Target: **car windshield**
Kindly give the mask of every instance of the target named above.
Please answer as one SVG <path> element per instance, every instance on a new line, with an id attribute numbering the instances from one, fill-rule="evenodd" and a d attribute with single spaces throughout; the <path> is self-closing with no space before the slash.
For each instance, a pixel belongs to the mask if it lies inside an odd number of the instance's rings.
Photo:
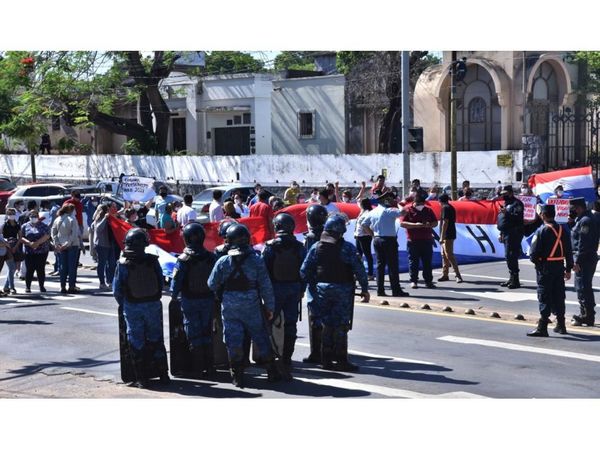
<path id="1" fill-rule="evenodd" d="M 205 190 L 193 197 L 193 201 L 196 202 L 210 202 L 212 201 L 214 189 L 209 189 Z"/>
<path id="2" fill-rule="evenodd" d="M 7 180 L 0 179 L 0 191 L 10 191 L 14 189 L 16 189 L 17 186 L 13 183 Z"/>

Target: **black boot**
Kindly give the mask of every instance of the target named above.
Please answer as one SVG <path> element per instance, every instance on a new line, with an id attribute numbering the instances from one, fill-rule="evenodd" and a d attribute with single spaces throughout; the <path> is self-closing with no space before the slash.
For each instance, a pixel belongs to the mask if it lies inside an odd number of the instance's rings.
<path id="1" fill-rule="evenodd" d="M 205 372 L 206 377 L 213 377 L 217 374 L 214 365 L 214 360 L 213 347 L 212 343 L 202 346 L 204 356 Z"/>
<path id="2" fill-rule="evenodd" d="M 237 364 L 232 365 L 230 372 L 232 377 L 232 381 L 233 385 L 239 388 L 243 389 L 244 387 L 244 368 L 243 364 L 239 363 L 235 363 Z"/>
<path id="3" fill-rule="evenodd" d="M 159 375 L 159 381 L 161 385 L 167 385 L 171 382 L 168 372 L 168 365 L 166 353 L 166 348 L 164 352 L 161 356 L 157 362 L 157 364 Z"/>
<path id="4" fill-rule="evenodd" d="M 513 281 L 514 276 L 511 274 L 508 280 L 500 284 L 501 287 L 508 287 Z"/>
<path id="5" fill-rule="evenodd" d="M 192 363 L 192 376 L 195 378 L 201 378 L 203 373 L 205 369 L 205 363 L 204 348 L 200 346 L 190 348 Z"/>
<path id="6" fill-rule="evenodd" d="M 518 274 L 516 274 L 511 276 L 511 280 L 509 284 L 507 285 L 508 289 L 516 289 L 521 287 Z"/>
<path id="7" fill-rule="evenodd" d="M 329 343 L 333 343 L 333 328 L 329 327 L 323 326 L 322 334 L 321 349 L 321 365 L 324 370 L 333 370 L 334 366 L 333 364 L 334 350 Z"/>
<path id="8" fill-rule="evenodd" d="M 269 382 L 276 382 L 281 380 L 282 379 L 282 375 L 278 369 L 278 368 L 273 358 L 268 364 L 267 362 L 267 378 Z"/>
<path id="9" fill-rule="evenodd" d="M 563 316 L 561 317 L 559 316 L 556 318 L 557 322 L 556 326 L 553 328 L 553 332 L 561 334 L 567 334 L 566 326 L 565 321 L 565 317 Z"/>
<path id="10" fill-rule="evenodd" d="M 310 355 L 308 357 L 303 359 L 303 362 L 317 364 L 321 363 L 321 357 L 322 335 L 322 327 L 318 326 L 313 323 L 309 328 L 310 351 Z"/>
<path id="11" fill-rule="evenodd" d="M 549 337 L 547 329 L 548 323 L 547 319 L 540 318 L 538 322 L 537 327 L 536 329 L 528 333 L 527 332 L 527 336 L 532 337 Z"/>
<path id="12" fill-rule="evenodd" d="M 292 355 L 293 355 L 296 338 L 296 336 L 292 336 L 284 335 L 283 349 L 281 357 L 281 360 L 284 365 L 291 368 L 292 362 Z"/>
<path id="13" fill-rule="evenodd" d="M 346 372 L 356 372 L 360 369 L 358 366 L 351 363 L 348 359 L 348 336 L 347 332 L 344 332 L 342 337 L 342 333 L 336 333 L 337 338 L 336 339 L 335 350 L 337 363 L 335 366 L 335 370 Z"/>
<path id="14" fill-rule="evenodd" d="M 132 383 L 132 386 L 140 388 L 148 388 L 149 384 L 148 379 L 146 375 L 144 355 L 144 350 L 138 351 L 134 351 L 132 348 L 131 355 L 132 363 L 134 371 L 135 377 L 135 382 Z"/>

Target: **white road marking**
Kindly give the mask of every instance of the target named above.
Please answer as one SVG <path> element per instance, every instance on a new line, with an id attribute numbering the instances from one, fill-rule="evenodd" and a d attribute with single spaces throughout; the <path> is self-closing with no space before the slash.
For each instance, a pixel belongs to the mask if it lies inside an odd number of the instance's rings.
<path id="1" fill-rule="evenodd" d="M 118 317 L 118 314 L 114 313 L 109 313 L 91 310 L 85 309 L 76 308 L 68 307 L 61 307 L 61 309 L 80 312 L 92 314 L 102 315 L 114 317 Z"/>
<path id="2" fill-rule="evenodd" d="M 41 302 L 36 300 L 18 299 L 14 299 L 15 302 L 20 303 L 25 303 L 32 304 L 41 303 Z"/>
<path id="3" fill-rule="evenodd" d="M 349 353 L 353 355 L 375 358 L 385 359 L 397 362 L 402 362 L 418 364 L 427 365 L 439 365 L 432 362 L 410 359 L 402 358 L 390 356 L 376 354 L 357 351 L 353 350 L 349 350 Z M 310 344 L 300 343 L 297 342 L 295 346 L 310 347 Z"/>
<path id="4" fill-rule="evenodd" d="M 600 356 L 588 354 L 536 347 L 489 340 L 476 339 L 453 336 L 450 335 L 437 338 L 438 340 L 455 343 L 471 345 L 477 345 L 498 348 L 523 352 L 536 353 L 549 355 L 595 362 L 600 362 Z"/>
<path id="5" fill-rule="evenodd" d="M 468 290 L 462 291 L 450 290 L 449 292 L 460 294 L 469 295 L 469 296 L 486 298 L 499 301 L 509 302 L 532 301 L 538 301 L 537 294 L 517 292 L 494 292 L 490 291 L 482 292 L 469 292 Z M 566 304 L 578 305 L 580 304 L 576 301 L 565 300 Z"/>
<path id="6" fill-rule="evenodd" d="M 369 384 L 338 379 L 316 378 L 304 378 L 295 376 L 294 379 L 305 382 L 343 389 L 354 390 L 361 390 L 388 397 L 417 399 L 432 398 L 489 398 L 481 395 L 460 391 L 451 392 L 440 394 L 427 394 L 409 390 L 392 388 L 388 387 Z"/>

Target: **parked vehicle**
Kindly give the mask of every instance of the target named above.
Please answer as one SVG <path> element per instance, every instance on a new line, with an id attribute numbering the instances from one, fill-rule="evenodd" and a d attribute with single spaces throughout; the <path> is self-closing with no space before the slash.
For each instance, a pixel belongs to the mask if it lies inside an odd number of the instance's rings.
<path id="1" fill-rule="evenodd" d="M 235 192 L 239 192 L 244 199 L 247 199 L 250 195 L 254 194 L 254 184 L 249 184 L 238 183 L 226 185 L 218 186 L 206 189 L 194 196 L 192 206 L 199 213 L 198 217 L 198 221 L 202 223 L 208 222 L 209 218 L 208 214 L 210 205 L 213 199 L 213 193 L 215 190 L 219 190 L 223 191 L 222 202 L 233 200 L 233 196 Z M 272 195 L 268 190 L 267 192 Z"/>
<path id="2" fill-rule="evenodd" d="M 14 192 L 17 188 L 17 185 L 12 182 L 9 177 L 0 177 L 0 214 L 4 214 L 9 198 Z"/>
<path id="3" fill-rule="evenodd" d="M 13 207 L 15 202 L 22 199 L 26 205 L 28 201 L 35 200 L 38 205 L 43 200 L 57 200 L 64 197 L 69 197 L 71 192 L 76 189 L 80 191 L 82 195 L 88 193 L 98 193 L 98 188 L 93 185 L 78 185 L 54 183 L 41 183 L 37 184 L 31 184 L 18 187 L 9 198 L 7 207 Z"/>

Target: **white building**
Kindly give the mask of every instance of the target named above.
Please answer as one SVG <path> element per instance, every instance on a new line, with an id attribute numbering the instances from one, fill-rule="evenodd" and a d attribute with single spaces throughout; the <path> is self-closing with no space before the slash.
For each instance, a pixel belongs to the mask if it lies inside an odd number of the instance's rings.
<path id="1" fill-rule="evenodd" d="M 268 74 L 244 74 L 192 77 L 180 72 L 175 72 L 161 84 L 161 89 L 172 114 L 168 150 L 187 150 L 187 154 L 214 155 L 278 154 L 343 154 L 345 146 L 344 103 L 344 75 L 317 76 L 298 78 L 276 78 Z"/>

